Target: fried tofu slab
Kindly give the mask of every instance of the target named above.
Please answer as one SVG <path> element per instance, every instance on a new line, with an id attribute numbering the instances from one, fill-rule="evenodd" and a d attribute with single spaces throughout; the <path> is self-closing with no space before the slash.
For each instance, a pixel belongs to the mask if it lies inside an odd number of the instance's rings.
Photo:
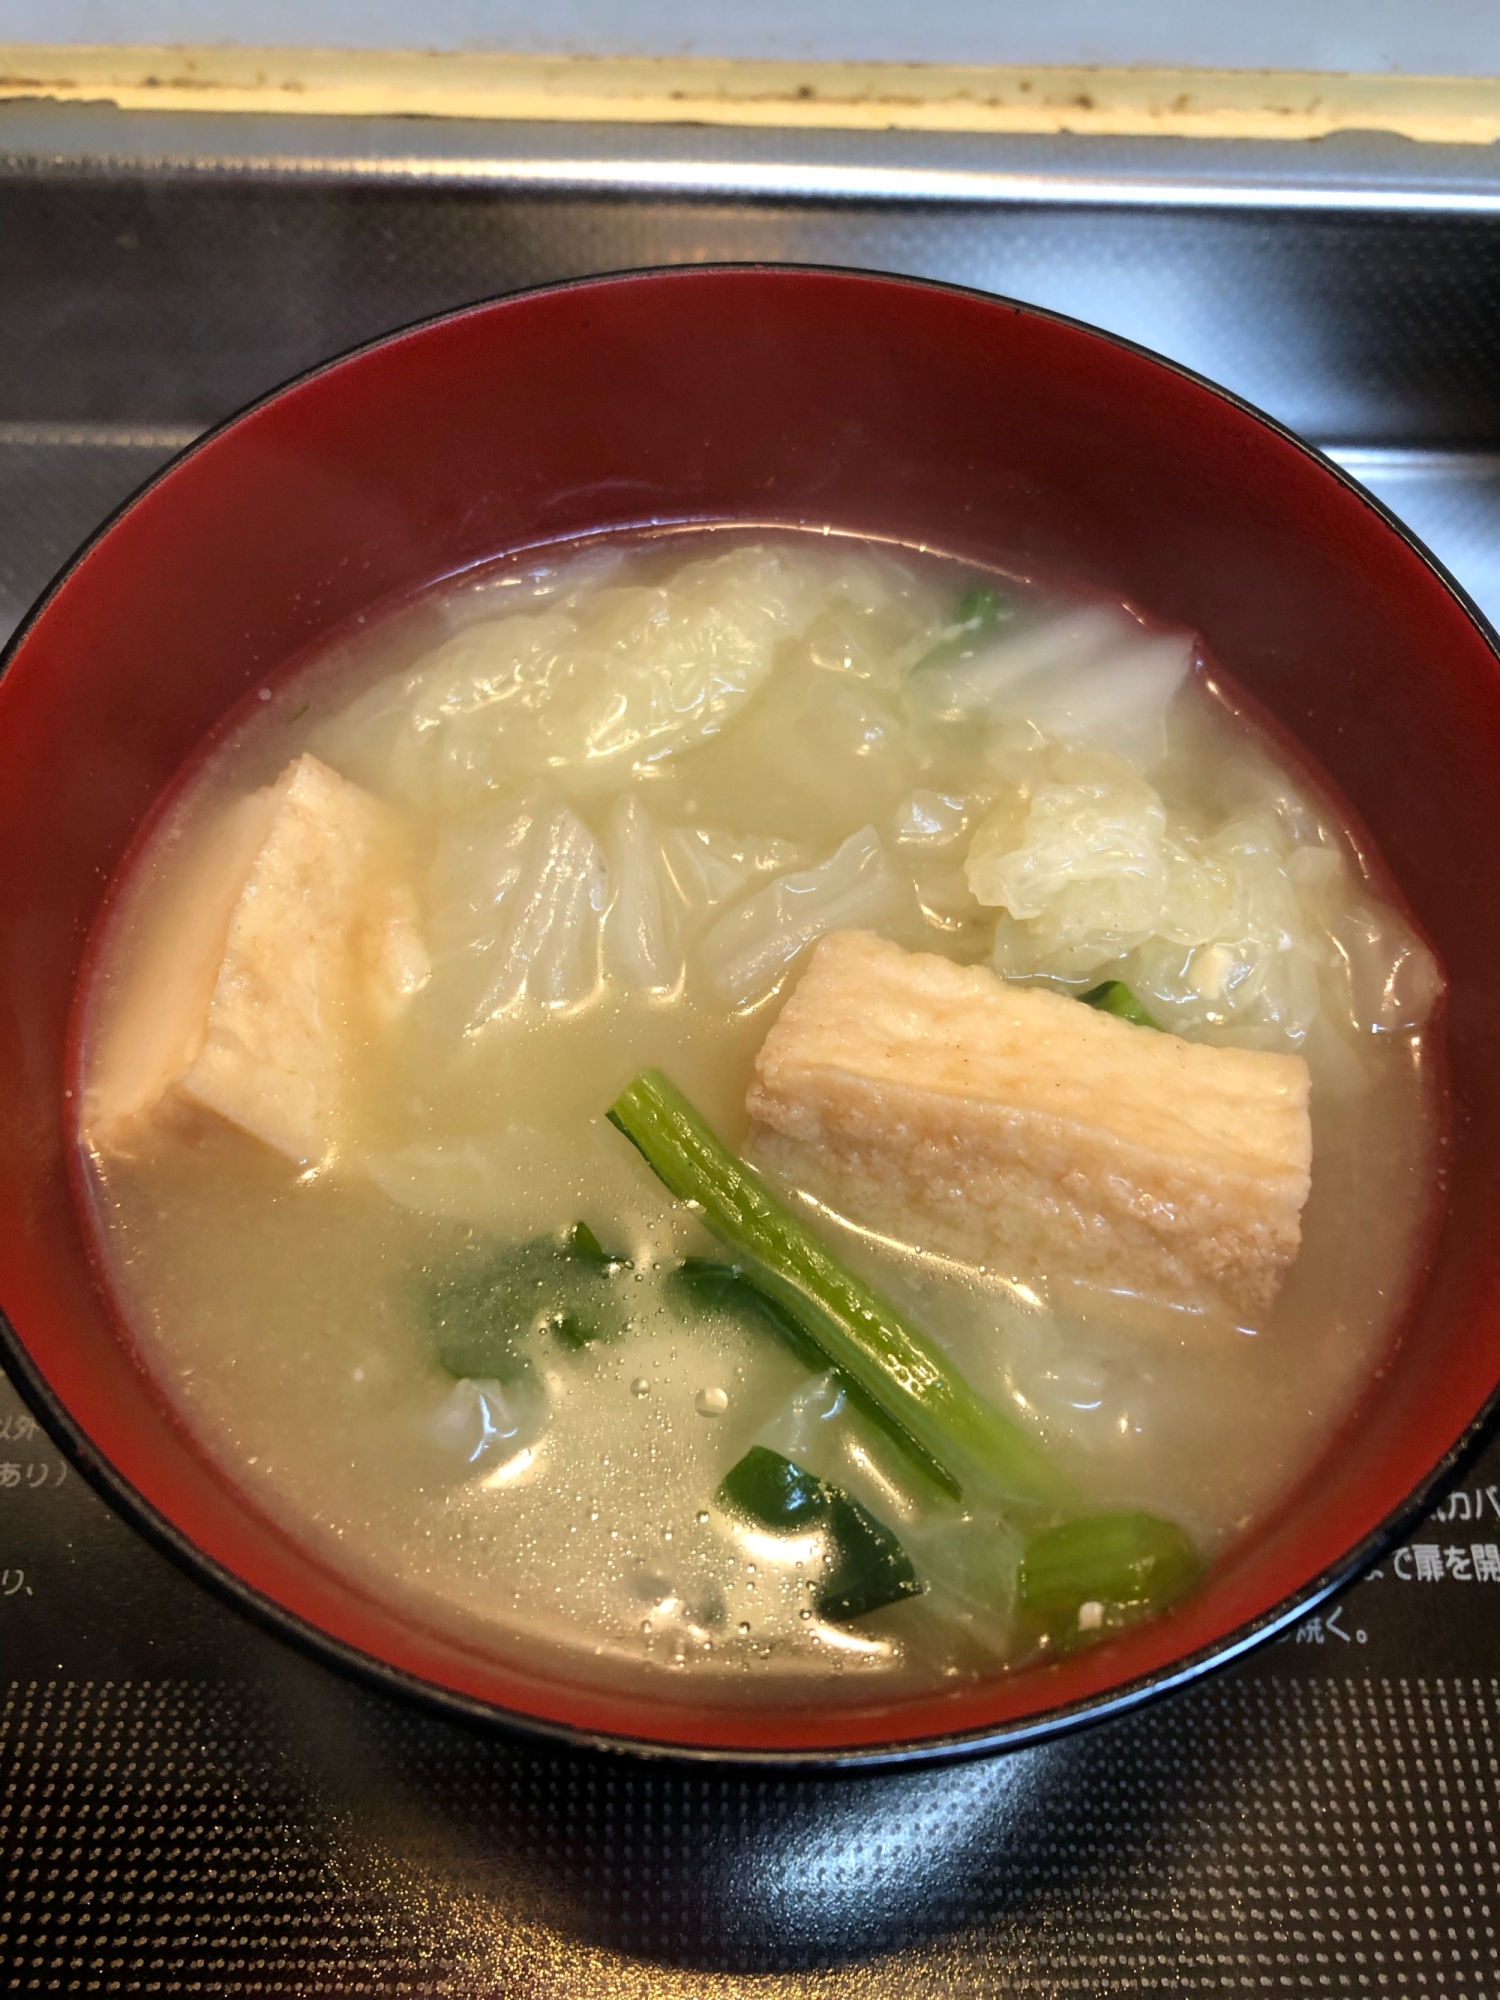
<path id="1" fill-rule="evenodd" d="M 190 1105 L 216 1113 L 305 1167 L 327 1160 L 340 1143 L 355 1056 L 362 1043 L 424 982 L 428 968 L 396 823 L 388 808 L 311 755 L 302 755 L 272 785 L 236 801 L 211 830 L 146 938 L 105 1036 L 85 1112 L 85 1137 L 102 1152 L 129 1146 L 162 1109 Z"/>
<path id="2" fill-rule="evenodd" d="M 1251 1322 L 1264 1316 L 1300 1246 L 1300 1216 L 1310 1185 L 1309 1075 L 1302 1058 L 1197 1044 L 1087 1008 L 1067 995 L 1014 986 L 987 970 L 905 950 L 868 933 L 848 930 L 826 936 L 760 1050 L 749 1095 L 749 1158 L 779 1181 L 803 1189 L 858 1223 L 941 1253 L 1022 1279 L 1066 1278 L 1188 1306 L 1223 1308 Z"/>

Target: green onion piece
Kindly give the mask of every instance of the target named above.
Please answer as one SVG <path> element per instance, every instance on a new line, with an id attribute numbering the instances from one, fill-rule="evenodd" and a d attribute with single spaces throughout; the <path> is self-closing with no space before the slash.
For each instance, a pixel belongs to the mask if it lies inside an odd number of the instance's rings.
<path id="1" fill-rule="evenodd" d="M 1080 1633 L 1079 1611 L 1086 1605 L 1099 1606 L 1097 1629 L 1109 1628 L 1159 1610 L 1183 1593 L 1201 1575 L 1201 1558 L 1181 1527 L 1144 1513 L 1118 1511 L 1073 1519 L 1039 1533 L 1027 1543 L 1017 1578 L 1017 1605 L 1070 1639 Z"/>
<path id="2" fill-rule="evenodd" d="M 747 1165 L 727 1149 L 664 1074 L 648 1069 L 635 1078 L 608 1113 L 677 1199 L 696 1205 L 712 1233 L 752 1265 L 758 1285 L 787 1309 L 840 1372 L 853 1378 L 901 1429 L 914 1438 L 965 1492 L 972 1486 L 1014 1503 L 1049 1510 L 1067 1507 L 1071 1491 L 1027 1429 L 980 1395 L 921 1330 L 844 1266 Z"/>
<path id="3" fill-rule="evenodd" d="M 426 1313 L 440 1336 L 438 1359 L 454 1376 L 514 1381 L 529 1372 L 528 1339 L 539 1327 L 548 1328 L 563 1345 L 574 1350 L 621 1332 L 629 1316 L 629 1301 L 614 1282 L 629 1264 L 605 1252 L 586 1225 L 580 1223 L 564 1236 L 540 1238 L 492 1253 L 475 1268 L 429 1284 L 425 1297 Z"/>
<path id="4" fill-rule="evenodd" d="M 815 1475 L 766 1447 L 754 1445 L 725 1477 L 715 1496 L 721 1508 L 769 1532 L 784 1535 L 820 1534 L 824 1537 L 826 1570 L 816 1588 L 814 1601 L 820 1618 L 844 1623 L 921 1593 L 924 1588 L 907 1553 L 895 1534 L 842 1488 Z"/>
<path id="5" fill-rule="evenodd" d="M 1161 1031 L 1161 1024 L 1157 1022 L 1125 982 L 1110 980 L 1079 996 L 1084 1004 L 1142 1027 Z"/>
<path id="6" fill-rule="evenodd" d="M 711 1259 L 687 1258 L 672 1275 L 668 1288 L 695 1312 L 716 1311 L 771 1331 L 810 1372 L 821 1374 L 832 1368 L 851 1408 L 870 1425 L 884 1433 L 919 1474 L 955 1500 L 962 1492 L 956 1479 L 872 1397 L 850 1373 L 835 1366 L 802 1322 L 749 1272 Z"/>

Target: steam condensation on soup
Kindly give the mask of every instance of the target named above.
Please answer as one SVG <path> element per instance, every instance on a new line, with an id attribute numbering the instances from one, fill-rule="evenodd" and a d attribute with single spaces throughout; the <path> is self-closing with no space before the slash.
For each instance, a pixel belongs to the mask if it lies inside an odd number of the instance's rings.
<path id="1" fill-rule="evenodd" d="M 413 1618 L 488 1650 L 555 1658 L 573 1675 L 699 1691 L 836 1701 L 848 1685 L 941 1686 L 1085 1644 L 1176 1599 L 1290 1487 L 1361 1393 L 1409 1286 L 1436 1165 L 1429 1051 L 1439 972 L 1346 836 L 1333 801 L 1237 711 L 1184 632 L 945 561 L 829 538 L 718 535 L 569 550 L 439 588 L 274 686 L 191 775 L 114 901 L 88 1002 L 82 1136 L 108 1270 L 146 1360 L 196 1434 L 258 1506 Z"/>

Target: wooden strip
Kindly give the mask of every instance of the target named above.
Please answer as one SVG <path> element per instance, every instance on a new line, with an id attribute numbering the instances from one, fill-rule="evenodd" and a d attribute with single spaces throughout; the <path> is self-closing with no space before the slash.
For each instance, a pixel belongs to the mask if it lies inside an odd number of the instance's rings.
<path id="1" fill-rule="evenodd" d="M 106 101 L 125 109 L 281 112 L 990 133 L 1059 133 L 1308 140 L 1351 129 L 1377 130 L 1429 142 L 1488 144 L 1500 137 L 1500 79 L 1288 72 L 816 63 L 189 47 L 88 47 L 0 44 L 0 98 Z"/>

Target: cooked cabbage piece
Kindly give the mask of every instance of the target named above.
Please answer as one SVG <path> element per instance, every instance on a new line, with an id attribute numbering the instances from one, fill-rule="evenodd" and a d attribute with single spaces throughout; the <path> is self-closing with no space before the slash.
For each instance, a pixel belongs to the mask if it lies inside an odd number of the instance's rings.
<path id="1" fill-rule="evenodd" d="M 894 839 L 898 848 L 922 852 L 943 850 L 957 840 L 967 828 L 969 821 L 968 804 L 962 795 L 940 793 L 927 788 L 918 788 L 899 803 L 894 814 Z"/>
<path id="2" fill-rule="evenodd" d="M 1027 759 L 1017 781 L 980 825 L 968 850 L 965 871 L 974 898 L 1030 926 L 1038 960 L 1061 974 L 1085 975 L 1119 957 L 1178 916 L 1177 901 L 1200 886 L 1196 876 L 1174 882 L 1173 863 L 1181 858 L 1176 844 L 1168 843 L 1166 811 L 1157 793 L 1121 757 L 1068 744 L 1046 744 Z M 1196 903 L 1181 913 L 1191 926 L 1203 916 Z"/>
<path id="3" fill-rule="evenodd" d="M 806 864 L 807 850 L 788 840 L 736 834 L 719 829 L 693 826 L 667 828 L 662 839 L 662 862 L 686 920 L 692 923 L 740 897 L 755 884 Z"/>
<path id="4" fill-rule="evenodd" d="M 887 651 L 878 641 L 887 626 L 902 635 L 927 628 L 919 596 L 899 564 L 744 546 L 688 562 L 661 582 L 556 590 L 535 608 L 468 625 L 404 672 L 389 676 L 352 705 L 328 734 L 343 761 L 411 804 L 460 805 L 548 774 L 574 787 L 616 782 L 628 772 L 701 745 L 724 729 L 768 680 L 782 641 L 809 639 L 819 663 L 862 677 L 877 674 Z"/>
<path id="5" fill-rule="evenodd" d="M 1107 752 L 1015 731 L 992 741 L 991 760 L 1006 782 L 1001 797 L 975 832 L 964 867 L 969 887 L 979 904 L 999 910 L 991 963 L 1004 975 L 1095 983 L 1104 971 L 1127 984 L 1155 1019 L 1180 1035 L 1282 1050 L 1298 1050 L 1326 1006 L 1365 1030 L 1421 1024 L 1442 984 L 1430 954 L 1389 909 L 1351 925 L 1348 862 L 1286 788 L 1254 787 L 1217 821 L 1166 807 L 1159 793 L 1129 763 Z"/>
<path id="6" fill-rule="evenodd" d="M 527 999 L 555 1009 L 578 1004 L 592 995 L 599 981 L 602 921 L 609 901 L 605 856 L 590 830 L 570 808 L 536 793 L 518 802 L 506 803 L 452 829 L 440 845 L 429 883 L 435 998 L 459 1001 L 467 1034 L 476 1034 Z"/>
<path id="7" fill-rule="evenodd" d="M 1047 735 L 1111 751 L 1148 771 L 1165 756 L 1167 710 L 1192 669 L 1195 641 L 1189 632 L 1152 632 L 1117 606 L 1091 606 L 1056 614 L 1014 630 L 1001 624 L 995 637 L 977 633 L 973 644 L 954 660 L 944 654 L 913 672 L 909 690 L 914 713 L 979 723 L 1026 722 Z"/>
<path id="8" fill-rule="evenodd" d="M 660 826 L 633 793 L 619 796 L 603 816 L 600 838 L 571 806 L 538 791 L 496 804 L 451 828 L 440 844 L 428 883 L 434 968 L 432 1003 L 457 1014 L 464 1033 L 473 1038 L 528 1003 L 559 1011 L 594 999 L 604 982 L 664 997 L 680 989 L 687 954 L 722 907 L 769 877 L 810 923 L 819 924 L 818 912 L 873 909 L 890 876 L 878 847 L 860 864 L 864 849 L 836 868 L 810 871 L 815 893 L 798 903 L 800 874 L 789 872 L 801 852 L 785 841 L 740 837 L 712 827 Z M 773 910 L 763 920 L 739 919 L 751 941 L 776 928 Z M 781 965 L 796 948 L 777 933 Z M 738 906 L 759 913 L 763 906 L 754 892 Z M 708 961 L 717 965 L 719 946 L 711 946 Z"/>
<path id="9" fill-rule="evenodd" d="M 780 876 L 720 918 L 703 942 L 701 960 L 718 996 L 737 1006 L 751 1006 L 774 992 L 799 954 L 813 941 L 831 930 L 878 922 L 892 915 L 910 893 L 871 826 L 851 835 L 819 866 Z"/>
<path id="10" fill-rule="evenodd" d="M 666 994 L 677 985 L 683 973 L 679 915 L 673 905 L 660 840 L 647 808 L 631 794 L 618 798 L 610 810 L 605 831 L 606 864 L 609 882 L 609 900 L 603 928 L 605 966 L 642 991 Z"/>

